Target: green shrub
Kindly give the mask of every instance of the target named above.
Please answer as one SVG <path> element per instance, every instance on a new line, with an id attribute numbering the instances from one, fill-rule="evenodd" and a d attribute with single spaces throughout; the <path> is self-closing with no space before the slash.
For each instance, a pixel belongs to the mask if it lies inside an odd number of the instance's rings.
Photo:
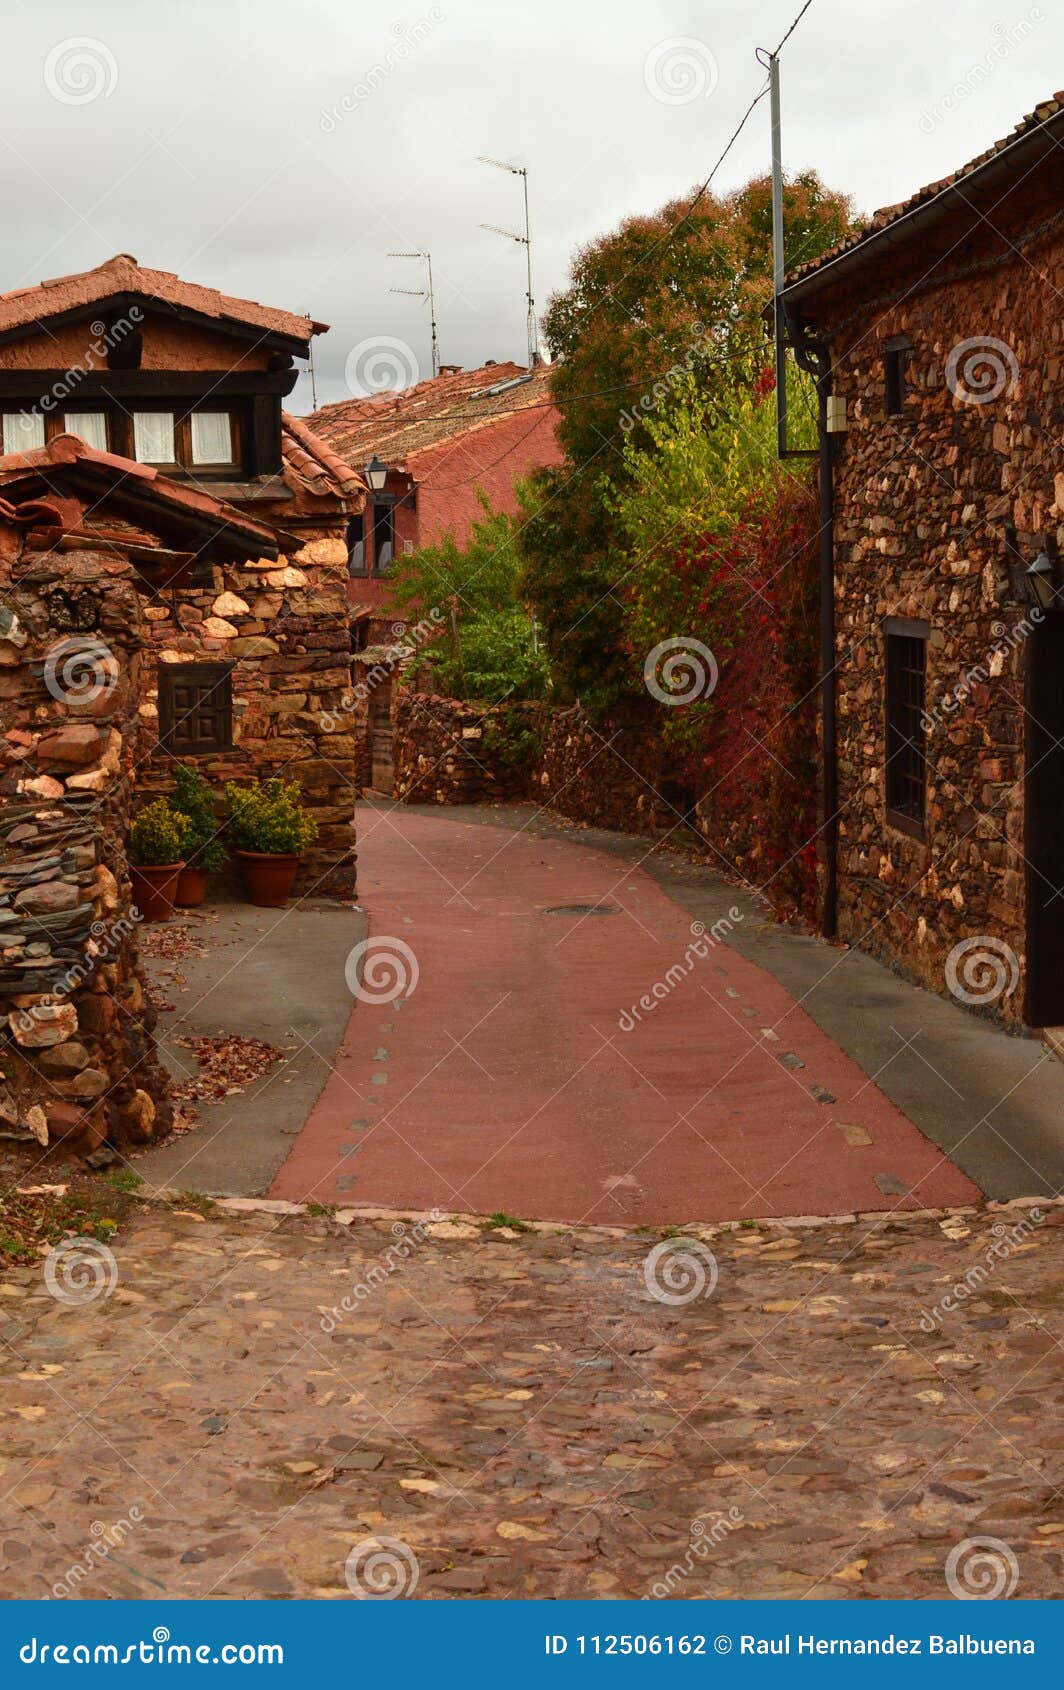
<path id="1" fill-rule="evenodd" d="M 171 807 L 167 798 L 160 797 L 147 804 L 134 818 L 130 829 L 127 846 L 129 861 L 136 867 L 169 865 L 181 861 L 184 830 L 183 820 Z"/>
<path id="2" fill-rule="evenodd" d="M 199 771 L 188 765 L 178 764 L 175 769 L 175 790 L 172 801 L 173 808 L 183 820 L 182 855 L 188 865 L 213 874 L 221 870 L 227 860 L 227 853 L 219 836 L 219 827 L 216 819 L 213 787 Z"/>
<path id="3" fill-rule="evenodd" d="M 226 784 L 227 827 L 229 837 L 237 850 L 280 855 L 302 853 L 317 838 L 317 824 L 302 805 L 298 785 L 275 778 L 249 787 L 231 781 Z"/>

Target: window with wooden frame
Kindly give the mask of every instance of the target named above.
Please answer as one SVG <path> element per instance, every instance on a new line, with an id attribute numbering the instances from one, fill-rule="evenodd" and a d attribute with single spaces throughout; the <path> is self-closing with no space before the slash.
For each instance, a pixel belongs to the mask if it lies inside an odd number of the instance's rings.
<path id="1" fill-rule="evenodd" d="M 366 531 L 365 512 L 359 512 L 349 520 L 347 525 L 346 538 L 348 557 L 348 574 L 353 577 L 367 575 L 365 535 Z"/>
<path id="2" fill-rule="evenodd" d="M 159 744 L 164 749 L 178 756 L 201 756 L 231 750 L 233 741 L 232 664 L 224 663 L 162 664 L 159 670 Z"/>
<path id="3" fill-rule="evenodd" d="M 390 570 L 394 557 L 395 543 L 394 500 L 380 500 L 374 502 L 372 509 L 373 537 L 373 564 L 375 573 L 380 574 Z"/>
<path id="4" fill-rule="evenodd" d="M 886 342 L 884 354 L 885 404 L 887 415 L 902 415 L 905 409 L 906 395 L 906 366 L 911 344 L 907 336 L 894 336 Z"/>
<path id="5" fill-rule="evenodd" d="M 182 411 L 178 405 L 137 401 L 129 408 L 115 401 L 86 398 L 77 409 L 40 408 L 40 398 L 8 402 L 2 413 L 2 445 L 4 453 L 37 450 L 61 433 L 76 433 L 95 449 L 110 450 L 176 474 L 190 473 L 205 478 L 242 476 L 242 431 L 240 410 L 203 406 Z"/>
<path id="6" fill-rule="evenodd" d="M 4 410 L 2 417 L 2 446 L 4 454 L 30 451 L 42 448 L 45 444 L 45 418 L 37 412 L 30 410 Z"/>
<path id="7" fill-rule="evenodd" d="M 132 417 L 133 455 L 139 462 L 194 471 L 198 473 L 236 469 L 239 459 L 239 432 L 237 418 L 229 411 L 198 409 L 182 414 L 169 408 L 133 409 Z"/>
<path id="8" fill-rule="evenodd" d="M 886 803 L 888 823 L 908 832 L 923 834 L 926 796 L 926 768 L 923 721 L 925 704 L 928 625 L 923 622 L 890 617 L 886 624 Z"/>

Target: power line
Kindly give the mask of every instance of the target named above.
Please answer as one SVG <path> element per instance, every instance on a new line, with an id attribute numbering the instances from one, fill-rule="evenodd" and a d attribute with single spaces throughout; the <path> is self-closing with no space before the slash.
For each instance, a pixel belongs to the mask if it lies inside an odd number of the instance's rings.
<path id="1" fill-rule="evenodd" d="M 716 174 L 727 158 L 757 106 L 769 91 L 770 84 L 768 79 L 751 101 L 706 178 L 681 215 L 671 227 L 647 252 L 642 254 L 620 280 L 626 280 L 629 275 L 670 241 L 687 220 L 708 191 Z M 793 33 L 812 4 L 812 0 L 806 0 L 782 38 L 776 50 L 776 56 Z M 612 285 L 606 292 L 612 296 L 618 283 Z M 585 315 L 596 307 L 589 306 Z M 596 306 L 602 301 L 595 301 Z"/>

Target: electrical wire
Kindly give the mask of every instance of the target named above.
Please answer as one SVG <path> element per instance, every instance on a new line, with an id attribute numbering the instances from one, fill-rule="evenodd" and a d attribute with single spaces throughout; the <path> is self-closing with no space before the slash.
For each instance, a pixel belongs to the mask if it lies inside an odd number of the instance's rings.
<path id="1" fill-rule="evenodd" d="M 624 280 L 665 245 L 669 243 L 707 193 L 716 174 L 727 158 L 757 106 L 769 91 L 770 84 L 767 79 L 759 92 L 754 96 L 703 183 L 696 192 L 679 218 L 646 253 L 642 254 L 636 262 L 625 274 Z M 806 1 L 783 36 L 773 57 L 777 56 L 784 45 L 794 32 L 810 7 L 812 0 Z M 607 290 L 607 296 L 613 295 L 615 284 Z M 596 300 L 595 306 L 588 306 L 588 312 L 601 302 Z M 760 50 L 757 50 L 760 63 Z"/>

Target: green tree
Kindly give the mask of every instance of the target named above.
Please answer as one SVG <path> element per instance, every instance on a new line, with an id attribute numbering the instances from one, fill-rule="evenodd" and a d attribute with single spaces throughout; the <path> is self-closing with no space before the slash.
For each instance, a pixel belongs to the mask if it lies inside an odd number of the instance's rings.
<path id="1" fill-rule="evenodd" d="M 520 589 L 521 557 L 518 545 L 518 524 L 514 516 L 493 510 L 487 497 L 479 494 L 483 517 L 473 523 L 468 541 L 460 546 L 451 531 L 438 543 L 397 558 L 390 584 L 393 603 L 421 625 L 436 610 L 440 636 L 424 650 L 409 674 L 416 680 L 427 664 L 436 682 L 451 696 L 497 702 L 508 696 L 525 699 L 542 696 L 547 684 L 547 659 L 532 616 L 523 603 Z"/>
<path id="2" fill-rule="evenodd" d="M 728 196 L 704 195 L 688 213 L 686 200 L 671 203 L 652 216 L 634 217 L 577 252 L 569 287 L 550 301 L 544 324 L 549 343 L 559 358 L 552 379 L 567 462 L 534 478 L 526 503 L 521 541 L 525 564 L 520 591 L 543 625 L 558 694 L 600 712 L 640 697 L 643 683 L 630 657 L 630 592 L 639 557 L 619 499 L 635 475 L 644 491 L 641 540 L 664 550 L 678 501 L 692 505 L 702 477 L 728 466 L 736 435 L 751 424 L 752 395 L 771 363 L 771 333 L 764 311 L 771 299 L 771 193 L 768 178 L 759 178 Z M 784 196 L 789 263 L 804 262 L 837 241 L 852 227 L 850 202 L 809 172 L 787 181 Z M 662 452 L 678 448 L 655 427 L 694 392 L 698 393 L 699 428 L 707 435 L 720 435 L 719 450 L 672 464 L 661 461 Z M 756 422 L 772 454 L 770 404 Z M 659 474 L 664 484 L 655 511 L 653 489 Z M 739 480 L 751 467 L 738 461 L 733 474 Z M 685 490 L 678 477 L 694 478 Z"/>

